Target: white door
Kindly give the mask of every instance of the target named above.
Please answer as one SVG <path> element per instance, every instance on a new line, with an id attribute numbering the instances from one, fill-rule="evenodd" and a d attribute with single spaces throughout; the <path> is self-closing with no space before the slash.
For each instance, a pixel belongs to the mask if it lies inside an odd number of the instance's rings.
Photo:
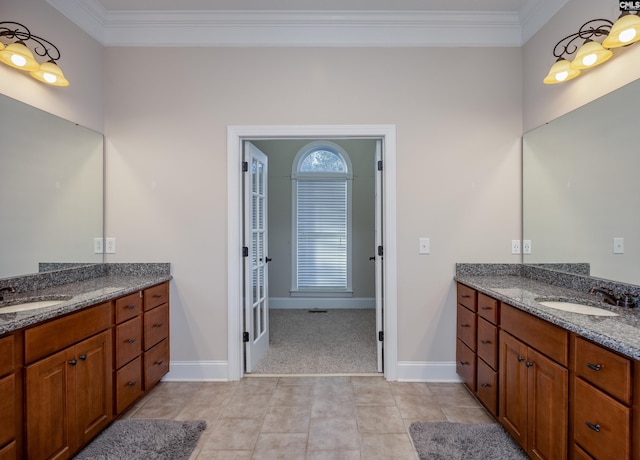
<path id="1" fill-rule="evenodd" d="M 268 215 L 267 202 L 267 173 L 268 161 L 266 155 L 249 142 L 244 142 L 245 175 L 244 180 L 244 298 L 245 363 L 246 372 L 250 373 L 269 348 L 268 268 L 268 234 L 267 219 Z"/>
<path id="2" fill-rule="evenodd" d="M 383 211 L 382 202 L 383 204 L 382 161 L 382 140 L 376 140 L 375 167 L 375 238 L 375 294 L 377 349 L 377 372 L 383 372 L 383 337 L 384 333 L 383 296 L 383 239 Z"/>

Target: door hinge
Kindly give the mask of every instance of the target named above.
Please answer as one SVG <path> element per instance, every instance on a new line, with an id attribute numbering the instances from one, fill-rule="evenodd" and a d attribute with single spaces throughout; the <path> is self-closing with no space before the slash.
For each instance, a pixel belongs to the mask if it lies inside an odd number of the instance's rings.
<path id="1" fill-rule="evenodd" d="M 383 331 L 379 331 L 378 334 L 378 341 L 383 342 L 384 340 L 384 333 Z"/>
<path id="2" fill-rule="evenodd" d="M 248 257 L 249 255 L 249 248 L 245 246 L 242 249 L 242 256 L 244 257 Z"/>
<path id="3" fill-rule="evenodd" d="M 383 164 L 382 160 L 379 160 L 377 163 L 377 169 L 378 171 L 382 171 L 383 169 Z"/>
<path id="4" fill-rule="evenodd" d="M 242 171 L 244 172 L 248 172 L 248 162 L 244 161 L 243 163 L 242 161 Z"/>
<path id="5" fill-rule="evenodd" d="M 249 342 L 249 332 L 243 332 L 243 342 L 245 343 Z"/>
<path id="6" fill-rule="evenodd" d="M 378 256 L 383 256 L 383 246 L 381 245 L 379 246 L 378 247 Z"/>

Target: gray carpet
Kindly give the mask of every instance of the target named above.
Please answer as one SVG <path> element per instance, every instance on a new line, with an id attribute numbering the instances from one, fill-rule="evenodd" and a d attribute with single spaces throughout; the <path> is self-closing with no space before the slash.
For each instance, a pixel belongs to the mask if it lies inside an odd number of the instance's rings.
<path id="1" fill-rule="evenodd" d="M 97 437 L 74 458 L 78 460 L 145 460 L 149 459 L 168 460 L 188 460 L 197 444 L 199 437 L 206 427 L 206 421 L 143 420 L 139 419 L 117 420 Z"/>
<path id="2" fill-rule="evenodd" d="M 529 458 L 520 447 L 499 424 L 468 424 L 445 422 L 432 422 L 424 423 L 418 422 L 411 425 L 409 431 L 419 456 L 420 460 L 525 460 Z"/>
<path id="3" fill-rule="evenodd" d="M 325 374 L 348 373 L 377 373 L 377 361 L 375 319 L 375 309 L 329 309 L 324 313 L 311 313 L 307 310 L 287 309 L 270 309 L 270 349 L 253 371 L 257 374 Z"/>

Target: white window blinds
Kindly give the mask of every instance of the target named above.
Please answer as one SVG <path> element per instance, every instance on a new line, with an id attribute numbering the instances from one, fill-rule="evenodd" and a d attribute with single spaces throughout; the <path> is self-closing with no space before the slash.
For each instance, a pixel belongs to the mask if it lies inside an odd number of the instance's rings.
<path id="1" fill-rule="evenodd" d="M 348 235 L 347 180 L 309 180 L 297 181 L 297 257 L 297 283 L 299 289 L 318 288 L 332 288 L 345 289 L 347 285 L 347 241 Z"/>

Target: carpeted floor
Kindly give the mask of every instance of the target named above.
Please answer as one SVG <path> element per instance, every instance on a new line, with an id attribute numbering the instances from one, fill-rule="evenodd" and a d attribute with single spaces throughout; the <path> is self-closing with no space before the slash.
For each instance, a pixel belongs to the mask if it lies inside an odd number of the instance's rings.
<path id="1" fill-rule="evenodd" d="M 377 373 L 377 353 L 376 348 L 375 309 L 329 309 L 323 313 L 319 312 L 311 313 L 307 310 L 283 309 L 270 309 L 270 347 L 265 357 L 259 362 L 254 370 L 255 374 L 326 374 L 349 373 Z"/>
<path id="2" fill-rule="evenodd" d="M 499 424 L 495 423 L 489 424 L 469 424 L 446 422 L 429 422 L 423 423 L 417 422 L 410 425 L 409 431 L 420 460 L 528 460 L 529 458 L 524 452 Z"/>

